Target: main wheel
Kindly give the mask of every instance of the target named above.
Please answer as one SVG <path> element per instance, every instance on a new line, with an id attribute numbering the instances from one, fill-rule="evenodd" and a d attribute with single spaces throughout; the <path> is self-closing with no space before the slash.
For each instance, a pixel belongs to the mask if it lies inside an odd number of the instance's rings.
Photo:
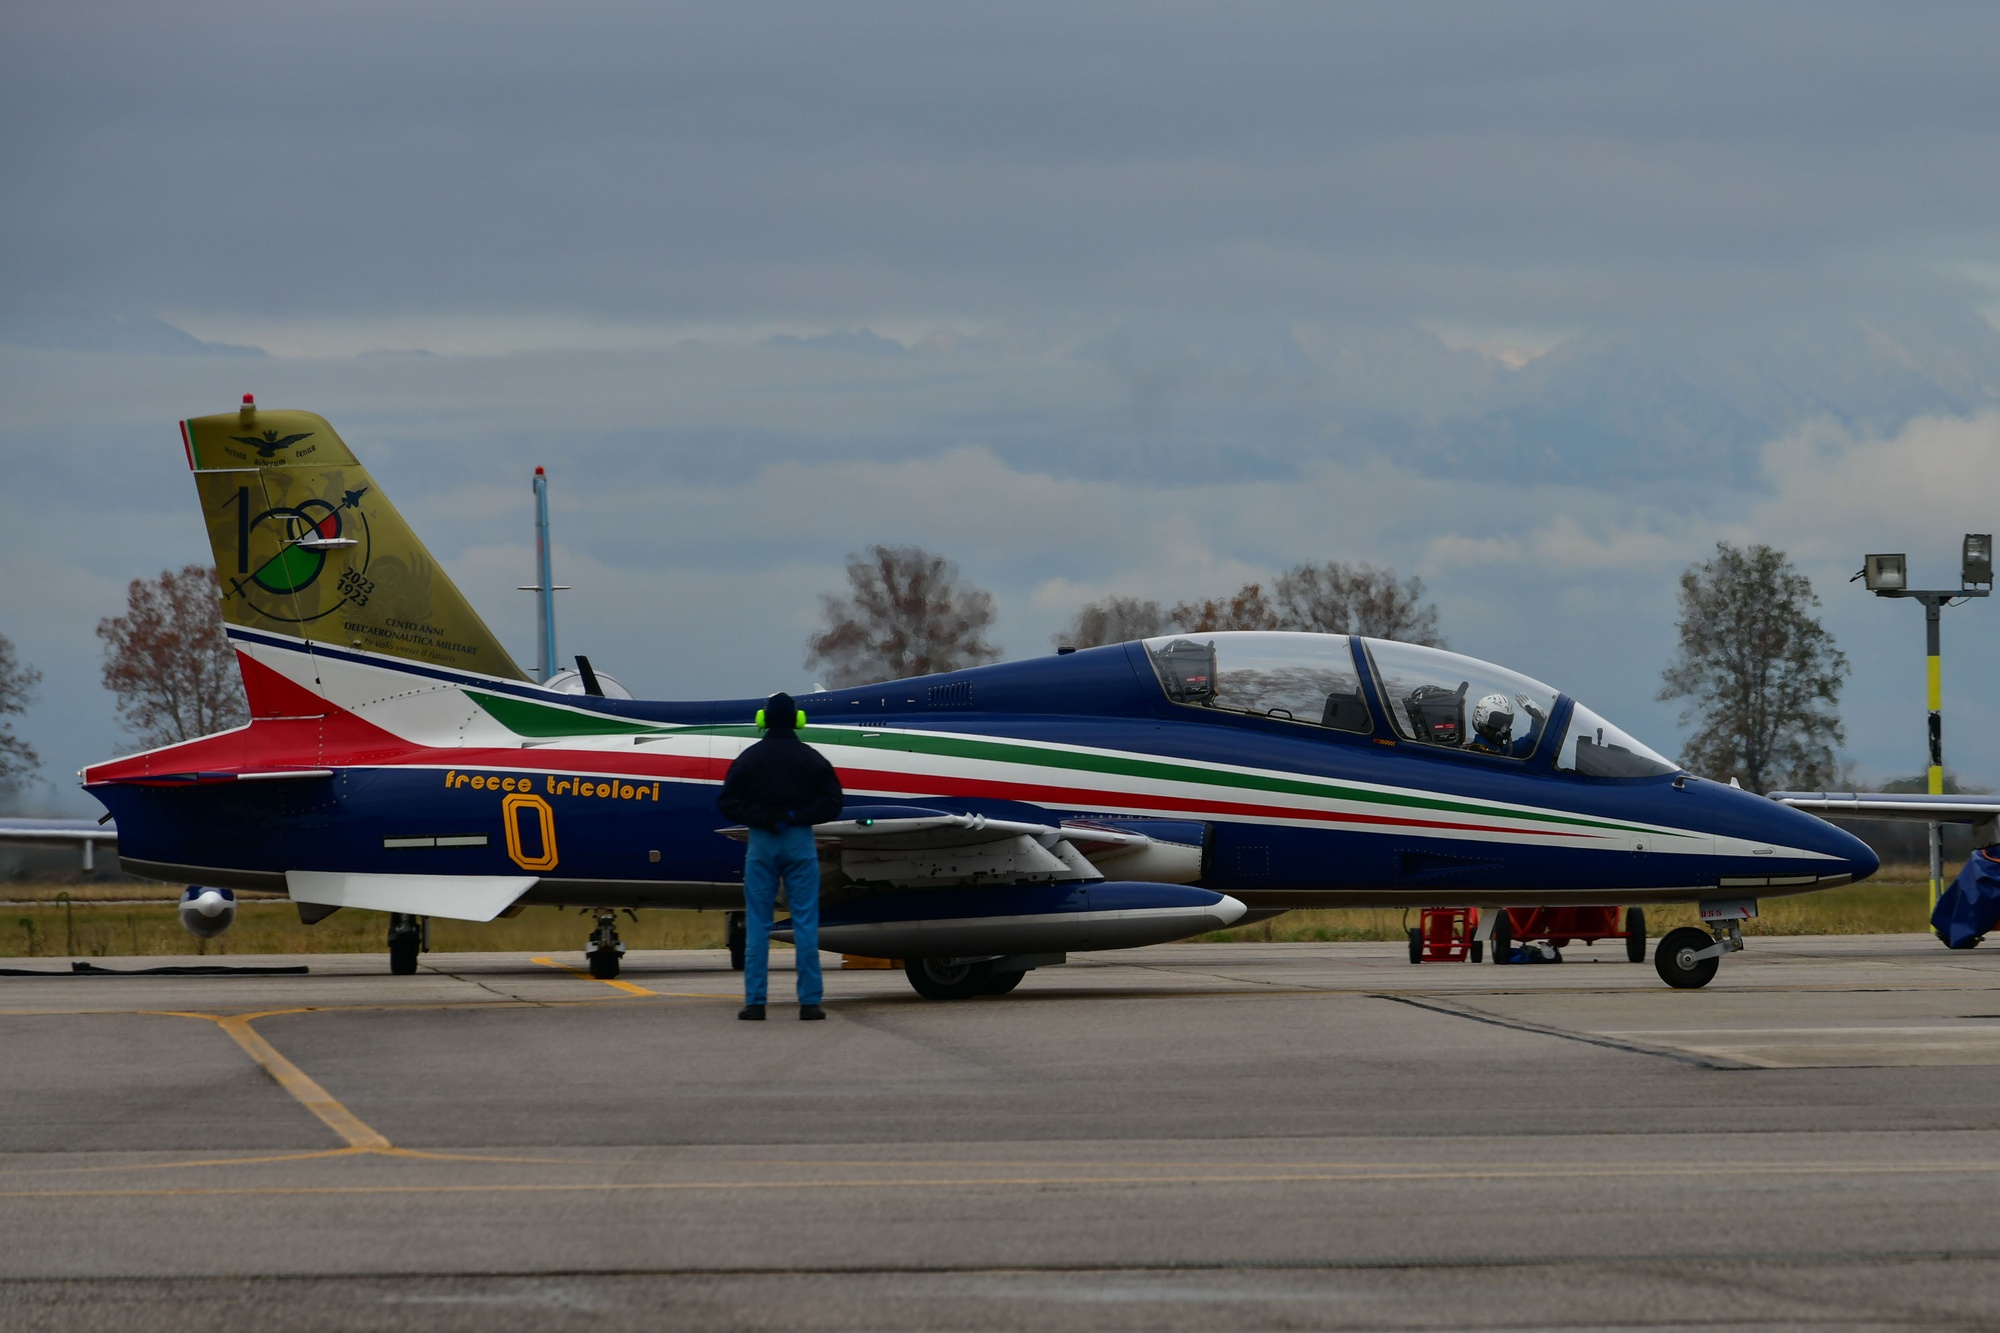
<path id="1" fill-rule="evenodd" d="M 606 947 L 591 952 L 587 957 L 588 969 L 592 977 L 599 980 L 613 980 L 619 975 L 621 961 L 620 956 L 615 949 Z"/>
<path id="2" fill-rule="evenodd" d="M 1423 938 L 1419 928 L 1407 928 L 1409 963 L 1414 964 L 1421 964 L 1423 955 Z"/>
<path id="3" fill-rule="evenodd" d="M 390 972 L 394 975 L 412 975 L 417 971 L 421 940 L 414 932 L 405 937 L 389 939 Z"/>
<path id="4" fill-rule="evenodd" d="M 747 928 L 744 912 L 730 912 L 725 914 L 725 937 L 732 970 L 739 972 L 745 971 L 745 957 L 747 945 Z"/>
<path id="5" fill-rule="evenodd" d="M 1469 945 L 1469 958 L 1472 963 L 1481 963 L 1484 959 L 1484 942 L 1474 938 Z"/>
<path id="6" fill-rule="evenodd" d="M 1625 914 L 1625 924 L 1626 936 L 1625 943 L 1628 962 L 1641 963 L 1645 962 L 1647 941 L 1645 913 L 1641 907 L 1630 907 Z"/>
<path id="7" fill-rule="evenodd" d="M 1016 970 L 1000 971 L 989 969 L 987 982 L 981 993 L 994 996 L 1006 995 L 1018 987 L 1026 975 L 1025 970 Z"/>
<path id="8" fill-rule="evenodd" d="M 1655 966 L 1660 978 L 1673 988 L 1692 989 L 1703 987 L 1713 979 L 1719 967 L 1719 955 L 1696 959 L 1697 954 L 1711 946 L 1713 942 L 1708 933 L 1695 928 L 1681 927 L 1669 932 L 1660 940 L 1655 952 Z"/>
<path id="9" fill-rule="evenodd" d="M 959 958 L 912 958 L 905 961 L 905 975 L 919 995 L 929 1000 L 959 1000 L 986 993 L 992 978 L 990 966 L 984 961 Z"/>
<path id="10" fill-rule="evenodd" d="M 1496 909 L 1496 920 L 1491 936 L 1492 960 L 1496 965 L 1509 963 L 1512 951 L 1511 920 L 1505 909 Z"/>

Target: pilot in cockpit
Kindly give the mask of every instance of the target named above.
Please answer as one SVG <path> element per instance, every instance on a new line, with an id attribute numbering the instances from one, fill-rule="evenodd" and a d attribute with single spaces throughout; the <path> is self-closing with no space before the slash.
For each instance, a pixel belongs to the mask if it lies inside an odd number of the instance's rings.
<path id="1" fill-rule="evenodd" d="M 1523 759 L 1534 752 L 1547 716 L 1525 693 L 1518 693 L 1511 698 L 1501 693 L 1491 693 L 1478 700 L 1473 713 L 1473 736 L 1466 746 L 1467 750 Z M 1516 703 L 1531 719 L 1525 734 L 1517 739 L 1513 737 Z"/>

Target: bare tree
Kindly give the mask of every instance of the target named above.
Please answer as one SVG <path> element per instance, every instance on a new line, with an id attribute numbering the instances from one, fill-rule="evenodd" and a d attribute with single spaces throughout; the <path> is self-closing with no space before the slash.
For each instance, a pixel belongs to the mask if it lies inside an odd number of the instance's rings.
<path id="1" fill-rule="evenodd" d="M 1258 583 L 1246 585 L 1230 598 L 1178 603 L 1168 613 L 1168 622 L 1176 631 L 1192 633 L 1231 630 L 1268 630 L 1281 628 L 1280 615 Z"/>
<path id="2" fill-rule="evenodd" d="M 1426 603 L 1421 578 L 1398 579 L 1393 569 L 1329 561 L 1324 564 L 1302 563 L 1283 573 L 1275 584 L 1275 597 L 1266 594 L 1261 583 L 1247 584 L 1231 597 L 1178 603 L 1165 614 L 1166 625 L 1183 633 L 1234 630 L 1286 630 L 1355 634 L 1442 647 L 1436 608 Z M 1085 646 L 1086 635 L 1100 623 L 1113 624 L 1112 608 L 1158 607 L 1129 598 L 1111 598 L 1085 607 L 1061 641 Z"/>
<path id="3" fill-rule="evenodd" d="M 0 717 L 25 712 L 42 675 L 37 669 L 19 662 L 13 642 L 0 635 Z M 16 735 L 10 725 L 0 724 L 0 792 L 12 788 L 40 768 L 39 756 L 30 744 Z"/>
<path id="4" fill-rule="evenodd" d="M 1085 605 L 1065 630 L 1054 636 L 1055 645 L 1082 648 L 1120 643 L 1155 636 L 1167 629 L 1166 616 L 1158 602 L 1130 597 L 1112 596 Z"/>
<path id="5" fill-rule="evenodd" d="M 179 742 L 241 724 L 249 717 L 234 653 L 225 634 L 220 609 L 220 585 L 214 568 L 192 563 L 178 571 L 163 571 L 156 580 L 132 580 L 125 614 L 101 620 L 95 633 L 105 642 L 103 685 L 114 693 L 123 725 L 148 747 Z"/>
<path id="6" fill-rule="evenodd" d="M 1395 571 L 1365 563 L 1349 564 L 1330 560 L 1323 564 L 1303 563 L 1282 574 L 1276 583 L 1276 603 L 1281 628 L 1358 635 L 1442 647 L 1436 607 L 1425 603 L 1423 581 L 1415 575 L 1399 583 Z"/>
<path id="7" fill-rule="evenodd" d="M 1737 778 L 1745 788 L 1761 793 L 1778 786 L 1807 789 L 1823 787 L 1838 770 L 1833 749 L 1845 739 L 1836 706 L 1849 662 L 1813 612 L 1820 604 L 1809 580 L 1791 565 L 1784 553 L 1761 544 L 1742 549 L 1719 541 L 1713 559 L 1687 567 L 1679 581 L 1679 652 L 1664 672 L 1659 700 L 1688 699 L 1680 721 L 1698 723 L 1681 759 L 1691 770 L 1716 779 Z"/>
<path id="8" fill-rule="evenodd" d="M 955 563 L 917 547 L 878 545 L 849 557 L 847 593 L 821 595 L 825 627 L 809 639 L 806 665 L 823 667 L 828 682 L 837 687 L 950 671 L 997 660 L 1000 650 L 983 637 L 995 618 L 990 593 L 962 581 Z"/>

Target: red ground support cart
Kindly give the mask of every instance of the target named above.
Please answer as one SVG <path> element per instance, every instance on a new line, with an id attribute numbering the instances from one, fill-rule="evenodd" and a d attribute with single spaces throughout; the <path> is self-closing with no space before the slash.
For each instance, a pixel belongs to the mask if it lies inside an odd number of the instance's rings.
<path id="1" fill-rule="evenodd" d="M 1408 929 L 1410 963 L 1439 962 L 1482 961 L 1483 941 L 1475 938 L 1480 916 L 1477 908 L 1421 909 L 1420 927 Z"/>
<path id="2" fill-rule="evenodd" d="M 1575 941 L 1594 943 L 1601 939 L 1624 939 L 1628 962 L 1645 962 L 1647 940 L 1645 916 L 1642 907 L 1625 908 L 1623 930 L 1619 928 L 1619 908 L 1607 906 L 1566 907 L 1509 908 L 1498 913 L 1492 932 L 1494 963 L 1512 962 L 1512 945 L 1517 942 L 1543 942 L 1558 951 Z"/>

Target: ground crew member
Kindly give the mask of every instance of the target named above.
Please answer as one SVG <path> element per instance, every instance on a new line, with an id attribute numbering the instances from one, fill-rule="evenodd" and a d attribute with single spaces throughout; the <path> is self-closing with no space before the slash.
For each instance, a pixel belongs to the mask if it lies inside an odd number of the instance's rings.
<path id="1" fill-rule="evenodd" d="M 818 947 L 819 864 L 811 826 L 838 818 L 845 799 L 831 763 L 796 735 L 806 718 L 792 697 L 782 692 L 772 695 L 755 720 L 766 736 L 741 753 L 729 766 L 717 803 L 723 816 L 749 828 L 744 880 L 746 910 L 745 1001 L 738 1019 L 761 1021 L 766 1018 L 769 942 L 779 881 L 783 879 L 794 935 L 799 1016 L 803 1021 L 824 1019 Z"/>

